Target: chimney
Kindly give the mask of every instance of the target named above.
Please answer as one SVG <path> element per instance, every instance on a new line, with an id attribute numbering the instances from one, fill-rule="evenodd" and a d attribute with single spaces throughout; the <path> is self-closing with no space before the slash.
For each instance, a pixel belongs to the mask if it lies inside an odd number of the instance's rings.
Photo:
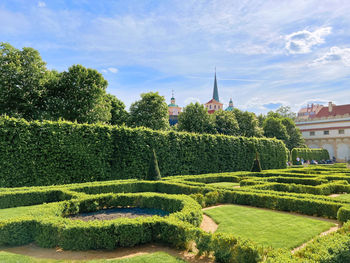
<path id="1" fill-rule="evenodd" d="M 330 102 L 328 104 L 328 109 L 330 113 L 332 112 L 333 108 L 333 104 L 334 103 Z"/>

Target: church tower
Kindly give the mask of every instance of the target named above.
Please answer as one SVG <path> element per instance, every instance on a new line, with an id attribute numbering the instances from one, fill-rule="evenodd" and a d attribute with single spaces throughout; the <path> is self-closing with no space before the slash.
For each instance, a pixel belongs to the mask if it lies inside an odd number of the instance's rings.
<path id="1" fill-rule="evenodd" d="M 205 103 L 205 106 L 208 111 L 209 114 L 211 114 L 218 110 L 222 110 L 223 109 L 223 105 L 219 100 L 218 86 L 217 83 L 216 71 L 215 69 L 214 81 L 213 96 L 211 100 L 209 102 Z"/>
<path id="2" fill-rule="evenodd" d="M 233 103 L 232 98 L 230 98 L 229 105 L 225 110 L 226 111 L 233 111 L 234 107 L 233 109 Z"/>
<path id="3" fill-rule="evenodd" d="M 182 108 L 177 105 L 175 101 L 174 92 L 172 91 L 171 103 L 168 105 L 169 121 L 170 125 L 174 125 L 178 123 L 178 116 L 181 112 Z"/>

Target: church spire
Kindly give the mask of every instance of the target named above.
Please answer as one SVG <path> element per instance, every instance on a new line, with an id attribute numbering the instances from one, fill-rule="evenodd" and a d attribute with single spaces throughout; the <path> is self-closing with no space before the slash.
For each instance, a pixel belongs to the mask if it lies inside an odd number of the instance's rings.
<path id="1" fill-rule="evenodd" d="M 215 72 L 214 83 L 213 98 L 214 99 L 219 102 L 219 97 L 217 84 L 216 73 L 216 69 L 215 67 Z"/>

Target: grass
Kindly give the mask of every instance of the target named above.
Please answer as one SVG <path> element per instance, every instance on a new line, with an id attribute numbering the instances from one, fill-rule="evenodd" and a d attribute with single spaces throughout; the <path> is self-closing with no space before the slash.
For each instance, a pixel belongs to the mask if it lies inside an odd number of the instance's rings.
<path id="1" fill-rule="evenodd" d="M 240 237 L 252 240 L 257 243 L 275 248 L 281 248 L 292 249 L 297 247 L 323 232 L 335 225 L 333 223 L 304 217 L 295 215 L 260 209 L 233 205 L 227 205 L 203 211 L 218 224 L 217 232 L 230 233 Z"/>
<path id="2" fill-rule="evenodd" d="M 216 183 L 211 183 L 207 184 L 208 186 L 221 187 L 226 187 L 224 188 L 228 187 L 230 188 L 235 187 L 240 185 L 240 183 L 230 182 L 218 182 Z"/>
<path id="3" fill-rule="evenodd" d="M 110 259 L 106 260 L 102 259 L 89 261 L 73 260 L 68 261 L 66 260 L 58 260 L 38 259 L 26 256 L 10 253 L 0 251 L 0 262 L 13 263 L 20 263 L 18 262 L 25 263 L 51 263 L 70 262 L 74 262 L 79 263 L 83 262 L 88 263 L 142 263 L 185 263 L 186 261 L 169 255 L 169 254 L 162 252 L 158 252 L 150 254 L 142 255 L 129 258 L 119 259 Z"/>
<path id="4" fill-rule="evenodd" d="M 1 220 L 5 219 L 9 219 L 16 218 L 19 216 L 34 215 L 39 213 L 38 210 L 39 207 L 42 207 L 42 205 L 35 205 L 33 206 L 28 206 L 16 207 L 12 208 L 0 209 L 0 218 Z"/>

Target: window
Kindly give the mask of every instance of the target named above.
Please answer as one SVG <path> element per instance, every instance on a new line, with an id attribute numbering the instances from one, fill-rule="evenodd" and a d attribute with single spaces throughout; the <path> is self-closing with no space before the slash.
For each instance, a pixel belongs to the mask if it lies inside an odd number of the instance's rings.
<path id="1" fill-rule="evenodd" d="M 338 133 L 341 134 L 345 134 L 345 130 L 341 129 L 343 130 L 338 130 Z"/>
<path id="2" fill-rule="evenodd" d="M 324 135 L 329 135 L 329 130 L 325 130 L 324 133 Z"/>
<path id="3" fill-rule="evenodd" d="M 310 134 L 310 136 L 315 136 L 315 131 L 311 131 Z"/>
<path id="4" fill-rule="evenodd" d="M 211 110 L 211 105 L 209 107 Z"/>
<path id="5" fill-rule="evenodd" d="M 214 105 L 214 109 L 216 109 L 216 105 Z"/>

